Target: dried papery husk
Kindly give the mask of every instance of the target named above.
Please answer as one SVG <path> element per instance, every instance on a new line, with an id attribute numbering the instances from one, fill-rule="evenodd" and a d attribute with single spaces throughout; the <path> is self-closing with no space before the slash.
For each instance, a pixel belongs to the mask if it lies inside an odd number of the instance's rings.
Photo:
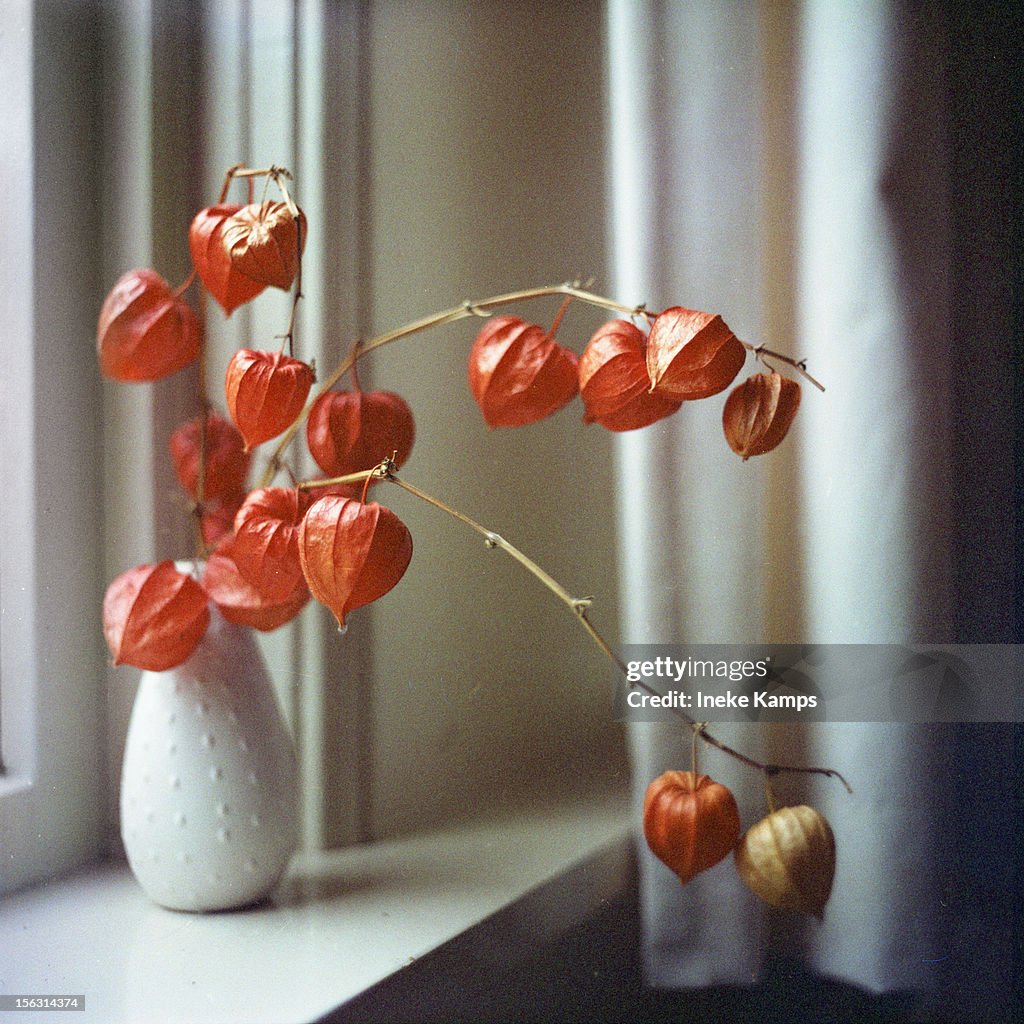
<path id="1" fill-rule="evenodd" d="M 231 546 L 231 554 L 241 575 L 269 601 L 283 601 L 293 594 L 298 584 L 304 581 L 300 562 L 298 536 L 302 518 L 314 498 L 309 494 L 294 488 L 266 488 L 256 490 L 247 495 L 234 520 L 234 536 Z"/>
<path id="2" fill-rule="evenodd" d="M 326 392 L 314 402 L 307 420 L 306 431 L 308 449 L 321 470 L 330 476 L 341 476 L 373 468 L 386 458 L 393 458 L 396 468 L 401 467 L 410 456 L 415 440 L 415 425 L 412 410 L 402 397 L 390 391 L 356 391 Z"/>
<path id="3" fill-rule="evenodd" d="M 801 390 L 798 382 L 775 372 L 754 374 L 731 391 L 727 399 L 723 411 L 723 429 L 730 447 L 746 461 L 749 457 L 763 454 L 776 448 L 785 437 L 799 407 Z"/>
<path id="4" fill-rule="evenodd" d="M 180 665 L 192 654 L 208 628 L 210 618 L 207 595 L 192 577 L 178 570 L 170 560 L 157 563 L 138 566 L 119 575 L 108 586 L 103 604 L 102 614 L 104 634 L 115 665 L 127 664 L 143 670 L 162 671 Z"/>
<path id="5" fill-rule="evenodd" d="M 239 272 L 235 267 L 224 245 L 222 234 L 225 222 L 242 208 L 239 204 L 218 204 L 201 210 L 194 218 L 189 228 L 189 243 L 193 264 L 203 284 L 228 316 L 237 308 L 263 291 L 266 286 Z"/>
<path id="6" fill-rule="evenodd" d="M 712 867 L 726 857 L 733 848 L 740 833 L 740 819 L 735 799 L 729 789 L 705 775 L 696 775 L 691 771 L 667 771 L 649 784 L 645 795 L 643 817 L 644 836 L 651 851 L 679 877 L 681 883 L 685 884 L 697 874 Z"/>
<path id="7" fill-rule="evenodd" d="M 226 220 L 221 230 L 222 242 L 235 270 L 258 283 L 289 290 L 299 269 L 300 245 L 304 249 L 307 235 L 305 218 L 301 211 L 295 216 L 287 204 L 280 201 L 267 201 L 246 205 Z"/>
<path id="8" fill-rule="evenodd" d="M 656 393 L 682 400 L 697 400 L 719 393 L 730 385 L 741 369 L 746 358 L 746 349 L 724 322 L 720 316 L 681 307 L 669 307 L 655 318 L 647 342 L 646 359 L 651 388 Z"/>
<path id="9" fill-rule="evenodd" d="M 588 423 L 596 422 L 610 430 L 620 432 L 643 428 L 677 411 L 683 403 L 679 400 L 652 393 L 645 359 L 646 337 L 635 324 L 622 319 L 614 319 L 602 325 L 591 338 L 580 357 L 579 366 L 579 387 L 585 410 L 584 420 Z"/>
<path id="10" fill-rule="evenodd" d="M 348 613 L 376 600 L 394 587 L 405 573 L 412 556 L 412 538 L 404 523 L 390 510 L 374 502 L 367 503 L 334 495 L 327 495 L 317 499 L 305 514 L 300 530 L 299 541 L 302 569 L 313 596 L 329 608 L 343 629 Z"/>
<path id="11" fill-rule="evenodd" d="M 236 624 L 251 627 L 267 633 L 294 619 L 309 601 L 310 595 L 304 579 L 300 577 L 293 591 L 281 599 L 267 596 L 243 577 L 232 555 L 233 538 L 228 536 L 208 558 L 202 581 L 203 586 L 225 619 Z"/>
<path id="12" fill-rule="evenodd" d="M 242 437 L 235 425 L 214 411 L 206 415 L 206 451 L 203 500 L 225 499 L 244 491 L 250 460 Z M 169 446 L 177 478 L 190 497 L 197 498 L 202 430 L 201 415 L 178 427 L 170 437 Z"/>
<path id="13" fill-rule="evenodd" d="M 151 382 L 169 376 L 193 362 L 201 349 L 202 327 L 187 303 L 174 295 L 168 283 L 153 270 L 142 268 L 127 272 L 117 281 L 103 303 L 97 324 L 97 350 L 101 371 L 108 377 L 121 382 Z"/>
<path id="14" fill-rule="evenodd" d="M 315 377 L 310 365 L 281 353 L 239 348 L 232 356 L 227 367 L 225 379 L 225 392 L 228 411 L 243 437 L 246 449 L 250 449 L 281 434 L 301 413 Z"/>
<path id="15" fill-rule="evenodd" d="M 511 315 L 503 315 L 490 318 L 477 336 L 469 354 L 468 377 L 470 389 L 489 427 L 514 427 L 527 425 L 545 418 L 564 406 L 577 394 L 579 386 L 577 355 L 550 338 L 541 327 Z"/>
<path id="16" fill-rule="evenodd" d="M 821 919 L 832 889 L 836 856 L 834 835 L 826 819 L 810 806 L 802 805 L 778 809 L 747 830 L 735 848 L 735 862 L 741 878 L 754 893 L 774 907 L 795 910 Z"/>

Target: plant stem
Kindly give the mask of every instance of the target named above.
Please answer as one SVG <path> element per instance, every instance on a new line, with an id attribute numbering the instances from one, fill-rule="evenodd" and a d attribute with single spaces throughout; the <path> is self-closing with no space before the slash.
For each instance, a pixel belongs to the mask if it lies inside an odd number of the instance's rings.
<path id="1" fill-rule="evenodd" d="M 573 296 L 568 296 L 563 301 L 555 315 L 551 327 L 547 333 L 549 339 L 554 340 L 560 325 L 573 300 Z"/>
<path id="2" fill-rule="evenodd" d="M 362 391 L 358 369 L 358 360 L 361 349 L 361 343 L 358 338 L 353 344 L 350 354 L 351 366 L 350 365 L 352 389 L 357 393 Z"/>
<path id="3" fill-rule="evenodd" d="M 197 272 L 194 267 L 184 282 L 173 291 L 174 298 L 180 298 L 191 285 L 194 281 L 197 275 Z"/>
<path id="4" fill-rule="evenodd" d="M 226 200 L 230 187 L 232 181 L 235 176 L 240 176 L 245 170 L 244 164 L 239 163 L 227 169 L 224 178 L 221 191 L 218 200 L 218 205 L 223 204 Z M 251 178 L 250 180 L 250 189 L 251 187 Z"/>
<path id="5" fill-rule="evenodd" d="M 539 287 L 501 294 L 477 301 L 468 300 L 457 306 L 430 315 L 383 334 L 374 337 L 359 346 L 358 357 L 362 357 L 371 351 L 414 334 L 473 316 L 486 316 L 495 308 L 545 297 L 560 295 L 572 297 L 601 308 L 633 316 L 642 315 L 645 311 L 643 306 L 630 307 L 610 299 L 581 290 L 571 282 L 560 285 Z M 324 381 L 323 390 L 327 390 L 335 384 L 348 369 L 353 358 L 352 354 Z"/>
<path id="6" fill-rule="evenodd" d="M 295 484 L 297 490 L 313 490 L 323 487 L 345 484 L 361 483 L 374 478 L 381 478 L 381 472 L 379 466 L 373 469 L 361 471 L 335 477 L 303 481 Z"/>
<path id="7" fill-rule="evenodd" d="M 287 344 L 288 356 L 294 358 L 295 343 L 294 343 L 298 305 L 303 296 L 302 289 L 302 261 L 304 241 L 303 236 L 303 220 L 298 214 L 297 208 L 290 208 L 295 222 L 297 258 L 294 291 L 287 330 L 282 340 L 282 350 Z"/>
<path id="8" fill-rule="evenodd" d="M 421 500 L 454 518 L 482 536 L 488 549 L 499 548 L 525 568 L 570 609 L 592 640 L 628 680 L 628 668 L 589 619 L 592 598 L 575 598 L 559 583 L 535 562 L 497 533 L 488 529 L 467 515 L 397 476 L 391 460 L 385 460 L 379 467 L 371 472 L 396 485 Z M 693 733 L 694 739 L 699 738 L 723 753 L 762 773 L 766 781 L 775 775 L 785 773 L 815 774 L 837 779 L 852 794 L 852 790 L 844 777 L 835 769 L 760 762 L 734 749 L 707 732 L 703 722 L 698 722 L 681 709 L 673 706 L 672 711 L 686 723 Z M 652 695 L 659 695 L 655 689 L 641 679 L 630 684 Z"/>
<path id="9" fill-rule="evenodd" d="M 206 365 L 207 349 L 205 341 L 207 305 L 205 290 L 201 290 L 199 299 L 200 307 L 200 317 L 203 329 L 200 333 L 199 350 L 197 362 L 197 390 L 199 409 L 199 452 L 195 501 L 193 509 L 193 518 L 196 558 L 203 558 L 205 550 L 205 540 L 203 536 L 202 523 L 205 502 L 208 431 L 209 402 L 207 394 L 207 369 Z"/>
<path id="10" fill-rule="evenodd" d="M 820 391 L 825 392 L 825 386 L 813 377 L 807 370 L 805 360 L 797 360 L 761 345 L 755 346 L 745 342 L 741 342 L 747 350 L 753 353 L 757 359 L 764 363 L 770 369 L 774 369 L 767 359 L 771 358 L 785 363 L 794 369 L 810 383 Z"/>

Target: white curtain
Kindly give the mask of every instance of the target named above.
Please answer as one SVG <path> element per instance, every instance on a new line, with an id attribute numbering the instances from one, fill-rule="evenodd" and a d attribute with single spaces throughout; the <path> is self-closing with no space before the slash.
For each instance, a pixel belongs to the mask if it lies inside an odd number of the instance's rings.
<path id="1" fill-rule="evenodd" d="M 822 395 L 805 386 L 798 422 L 779 451 L 741 464 L 721 437 L 721 400 L 695 403 L 671 419 L 622 440 L 619 450 L 625 641 L 633 643 L 953 643 L 1014 641 L 1013 555 L 992 556 L 991 544 L 1013 545 L 1012 420 L 1005 229 L 985 203 L 1006 165 L 990 129 L 973 119 L 1001 98 L 985 91 L 1002 85 L 987 26 L 954 24 L 945 6 L 809 0 L 803 4 L 610 0 L 609 23 L 613 251 L 616 293 L 644 298 L 653 310 L 677 304 L 719 313 L 741 338 L 799 357 L 828 388 Z M 812 971 L 877 992 L 910 992 L 956 1019 L 1006 1020 L 1013 979 L 1013 866 L 1002 845 L 1020 824 L 1012 789 L 1013 728 L 845 723 L 765 728 L 723 724 L 715 732 L 757 757 L 833 766 L 852 781 L 853 797 L 831 781 L 778 783 L 784 803 L 811 802 L 830 819 L 838 839 L 838 874 L 823 925 L 763 909 L 725 864 L 685 886 L 641 849 L 646 980 L 662 988 L 755 983 L 778 957 L 799 957 Z M 675 725 L 631 726 L 636 799 L 662 770 L 689 767 L 689 741 Z M 734 789 L 747 825 L 765 813 L 759 776 L 709 751 L 702 767 Z"/>

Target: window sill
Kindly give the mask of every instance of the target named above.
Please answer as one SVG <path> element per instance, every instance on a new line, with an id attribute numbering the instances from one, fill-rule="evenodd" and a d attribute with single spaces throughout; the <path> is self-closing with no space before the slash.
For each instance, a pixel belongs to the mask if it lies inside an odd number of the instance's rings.
<path id="1" fill-rule="evenodd" d="M 85 995 L 86 1011 L 74 1020 L 218 1022 L 307 1022 L 322 1017 L 436 948 L 514 904 L 522 935 L 554 937 L 620 894 L 629 881 L 632 822 L 626 797 L 616 794 L 529 809 L 493 820 L 479 820 L 392 841 L 297 857 L 269 903 L 247 911 L 197 916 L 162 909 L 149 902 L 123 864 L 102 864 L 57 881 L 7 897 L 0 906 L 0 947 L 6 952 L 0 970 L 0 993 Z M 53 1016 L 67 1023 L 67 1013 L 32 1015 L 39 1024 Z M 522 899 L 542 885 L 541 898 Z"/>

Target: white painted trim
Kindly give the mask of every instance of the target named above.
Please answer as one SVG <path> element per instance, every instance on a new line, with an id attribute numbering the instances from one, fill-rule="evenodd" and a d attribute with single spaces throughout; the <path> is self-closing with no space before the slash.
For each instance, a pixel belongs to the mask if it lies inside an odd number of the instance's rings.
<path id="1" fill-rule="evenodd" d="M 6 341 L 0 391 L 4 419 L 0 458 L 3 501 L 0 581 L 3 738 L 7 775 L 0 787 L 0 891 L 11 890 L 95 856 L 101 843 L 103 649 L 98 617 L 101 570 L 98 421 L 99 385 L 94 352 L 96 267 L 92 256 L 98 220 L 91 204 L 81 200 L 94 187 L 94 150 L 89 131 L 94 95 L 87 82 L 95 25 L 86 6 L 23 1 L 7 5 L 0 40 L 0 72 L 7 110 L 0 132 L 0 175 L 21 197 L 9 200 L 0 252 L 0 324 Z M 38 74 L 47 65 L 60 66 L 61 75 Z"/>

